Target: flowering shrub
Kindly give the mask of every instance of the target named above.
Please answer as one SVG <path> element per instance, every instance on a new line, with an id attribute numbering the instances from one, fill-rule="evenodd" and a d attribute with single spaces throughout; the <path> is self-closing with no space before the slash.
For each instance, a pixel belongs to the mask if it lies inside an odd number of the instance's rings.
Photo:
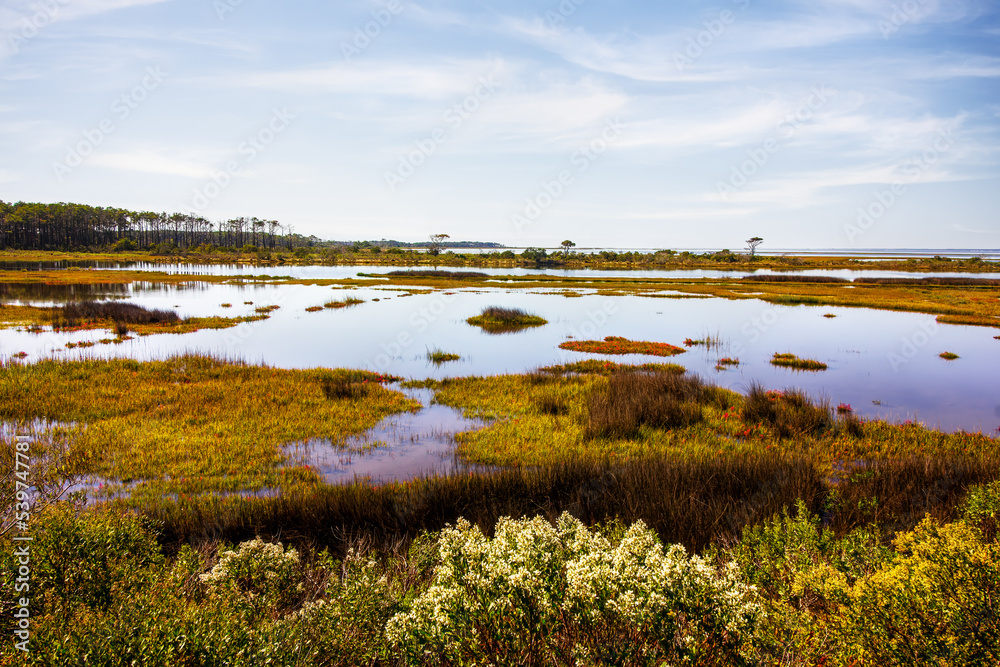
<path id="1" fill-rule="evenodd" d="M 242 599 L 257 608 L 274 606 L 284 608 L 291 604 L 302 590 L 299 553 L 293 548 L 285 550 L 281 543 L 268 543 L 257 538 L 240 544 L 238 551 L 220 549 L 219 560 L 209 573 L 200 575 L 201 581 L 207 586 L 209 593 Z"/>
<path id="2" fill-rule="evenodd" d="M 307 602 L 297 612 L 280 621 L 284 628 L 295 640 L 302 664 L 346 665 L 377 664 L 378 658 L 384 658 L 384 625 L 399 608 L 398 598 L 403 594 L 398 583 L 391 581 L 384 570 L 374 559 L 363 557 L 351 549 L 342 563 L 335 562 L 324 552 L 320 556 L 319 568 L 330 574 L 324 598 Z"/>
<path id="3" fill-rule="evenodd" d="M 656 664 L 669 661 L 729 658 L 727 664 L 741 664 L 737 651 L 742 636 L 749 630 L 759 610 L 755 590 L 741 582 L 735 566 L 717 571 L 697 556 L 689 557 L 682 546 L 664 547 L 642 521 L 633 525 L 615 542 L 589 529 L 565 512 L 554 526 L 541 517 L 528 520 L 500 519 L 493 540 L 464 520 L 442 531 L 439 544 L 441 562 L 428 589 L 414 601 L 409 610 L 392 617 L 387 626 L 387 638 L 412 665 L 437 660 L 449 664 L 529 664 L 544 663 Z"/>
<path id="4" fill-rule="evenodd" d="M 897 554 L 891 563 L 854 587 L 851 593 L 850 609 L 840 616 L 842 642 L 846 654 L 863 659 L 865 664 L 895 664 L 985 665 L 1000 663 L 1000 618 L 996 611 L 996 601 L 1000 593 L 1000 543 L 985 540 L 976 528 L 962 521 L 942 525 L 928 517 L 915 530 L 898 536 L 895 541 Z"/>

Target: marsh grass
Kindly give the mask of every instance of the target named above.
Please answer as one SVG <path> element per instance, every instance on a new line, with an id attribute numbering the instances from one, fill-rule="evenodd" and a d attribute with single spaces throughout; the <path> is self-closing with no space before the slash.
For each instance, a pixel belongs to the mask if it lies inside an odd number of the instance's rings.
<path id="1" fill-rule="evenodd" d="M 702 410 L 703 405 L 727 406 L 726 393 L 694 376 L 655 372 L 650 374 L 640 373 L 619 373 L 612 375 L 604 388 L 593 393 L 588 400 L 586 438 L 631 438 L 637 436 L 642 427 L 665 429 L 685 428 L 702 421 L 704 417 Z"/>
<path id="2" fill-rule="evenodd" d="M 188 503 L 158 503 L 139 510 L 162 526 L 164 542 L 175 545 L 204 539 L 236 541 L 260 535 L 314 543 L 341 549 L 362 537 L 379 545 L 393 545 L 427 530 L 436 530 L 463 517 L 490 533 L 499 517 L 557 516 L 567 510 L 589 524 L 617 519 L 627 523 L 642 519 L 666 540 L 699 550 L 715 538 L 738 535 L 743 526 L 757 522 L 802 497 L 815 509 L 823 502 L 823 481 L 808 461 L 765 454 L 724 458 L 650 457 L 625 462 L 572 460 L 556 465 L 424 478 L 405 484 L 329 486 L 275 498 L 233 498 L 227 501 L 207 496 Z"/>
<path id="3" fill-rule="evenodd" d="M 281 447 L 286 443 L 325 438 L 336 443 L 370 428 L 390 414 L 416 409 L 420 404 L 382 386 L 395 379 L 369 372 L 320 369 L 306 371 L 282 370 L 193 354 L 160 361 L 142 363 L 130 360 L 41 361 L 30 365 L 9 362 L 0 373 L 0 418 L 11 420 L 50 419 L 75 424 L 68 472 L 96 475 L 109 479 L 140 482 L 131 493 L 136 504 L 173 493 L 234 492 L 317 484 L 319 479 L 312 469 L 286 467 Z"/>
<path id="4" fill-rule="evenodd" d="M 714 336 L 710 335 L 706 335 L 704 338 L 696 339 L 687 338 L 683 341 L 683 345 L 686 347 L 702 346 L 709 350 L 720 347 L 722 343 L 721 339 L 718 335 Z"/>
<path id="5" fill-rule="evenodd" d="M 385 275 L 401 278 L 429 278 L 466 279 L 484 279 L 490 277 L 486 274 L 481 272 L 469 271 L 428 270 L 405 270 L 389 271 Z"/>
<path id="6" fill-rule="evenodd" d="M 364 303 L 364 300 L 353 297 L 347 297 L 349 298 L 328 302 L 323 305 L 323 308 L 328 309 L 340 309 L 358 305 Z"/>
<path id="7" fill-rule="evenodd" d="M 910 455 L 892 459 L 877 459 L 855 462 L 839 483 L 832 487 L 827 501 L 828 523 L 835 532 L 842 534 L 856 527 L 875 524 L 890 532 L 911 529 L 928 514 L 942 522 L 956 519 L 956 509 L 971 486 L 995 481 L 1000 473 L 1000 458 L 993 454 L 985 457 L 953 456 L 930 456 Z"/>
<path id="8" fill-rule="evenodd" d="M 4 308 L 0 313 L 0 321 L 8 325 L 23 324 L 31 331 L 41 333 L 43 325 L 51 325 L 54 331 L 108 330 L 116 333 L 122 340 L 125 334 L 117 332 L 124 326 L 126 333 L 131 332 L 141 336 L 164 333 L 169 334 L 183 334 L 205 329 L 223 329 L 236 326 L 241 323 L 268 319 L 266 314 L 251 316 L 226 318 L 217 316 L 180 318 L 175 311 L 147 309 L 136 304 L 113 301 L 105 302 L 85 301 L 50 308 L 26 306 Z M 275 306 L 263 312 L 268 313 Z"/>
<path id="9" fill-rule="evenodd" d="M 686 352 L 684 348 L 661 342 L 634 341 L 618 336 L 608 336 L 602 341 L 589 340 L 585 341 L 567 341 L 560 344 L 559 348 L 573 351 L 600 354 L 616 355 L 637 354 L 668 357 L 677 355 Z"/>
<path id="10" fill-rule="evenodd" d="M 815 360 L 807 359 L 802 359 L 791 353 L 775 353 L 770 361 L 772 365 L 792 368 L 797 370 L 812 371 L 819 371 L 828 369 L 827 364 Z"/>
<path id="11" fill-rule="evenodd" d="M 829 276 L 790 275 L 780 274 L 765 274 L 761 275 L 747 276 L 742 277 L 742 281 L 751 282 L 790 283 L 847 283 L 852 282 L 845 278 Z"/>
<path id="12" fill-rule="evenodd" d="M 181 320 L 175 311 L 148 309 L 137 304 L 115 301 L 105 302 L 85 301 L 83 302 L 69 303 L 62 307 L 62 317 L 64 322 L 75 323 L 86 320 L 107 320 L 128 324 L 151 324 L 176 323 Z M 71 328 L 77 324 L 65 324 Z"/>
<path id="13" fill-rule="evenodd" d="M 912 278 L 873 278 L 863 277 L 854 279 L 854 283 L 874 285 L 918 285 L 951 286 L 990 287 L 1000 286 L 1000 279 L 983 279 L 960 277 L 934 277 Z"/>
<path id="14" fill-rule="evenodd" d="M 767 424 L 779 438 L 790 438 L 806 435 L 816 436 L 831 428 L 835 422 L 828 402 L 815 403 L 800 390 L 775 391 L 766 389 L 758 383 L 751 383 L 742 406 L 742 418 L 745 422 Z"/>
<path id="15" fill-rule="evenodd" d="M 460 360 L 461 356 L 454 353 L 447 353 L 440 349 L 436 349 L 432 350 L 428 350 L 426 354 L 427 360 L 436 365 L 440 365 L 447 362 Z"/>
<path id="16" fill-rule="evenodd" d="M 543 367 L 538 370 L 541 372 L 555 375 L 574 374 L 592 374 L 609 375 L 613 373 L 634 371 L 657 372 L 664 372 L 678 374 L 686 373 L 686 368 L 677 364 L 663 363 L 664 364 L 650 363 L 637 365 L 621 364 L 614 362 L 590 359 L 580 361 L 564 364 Z"/>
<path id="17" fill-rule="evenodd" d="M 515 332 L 527 328 L 546 325 L 548 321 L 539 316 L 519 308 L 514 308 L 491 306 L 483 309 L 480 315 L 468 318 L 467 323 L 481 328 L 488 333 L 502 333 Z"/>

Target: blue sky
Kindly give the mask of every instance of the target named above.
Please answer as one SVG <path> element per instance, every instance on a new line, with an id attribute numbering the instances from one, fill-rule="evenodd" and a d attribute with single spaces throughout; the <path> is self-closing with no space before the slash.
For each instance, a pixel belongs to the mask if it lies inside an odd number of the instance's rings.
<path id="1" fill-rule="evenodd" d="M 432 233 L 518 245 L 555 245 L 568 237 L 581 246 L 739 248 L 750 235 L 763 236 L 770 248 L 1000 247 L 1000 10 L 988 2 L 841 0 L 824 2 L 557 0 L 549 2 L 365 1 L 266 3 L 259 0 L 4 0 L 0 19 L 0 200 L 65 201 L 159 211 L 197 212 L 214 221 L 244 215 L 278 220 L 301 233 L 336 239 L 379 238 L 422 240 Z"/>

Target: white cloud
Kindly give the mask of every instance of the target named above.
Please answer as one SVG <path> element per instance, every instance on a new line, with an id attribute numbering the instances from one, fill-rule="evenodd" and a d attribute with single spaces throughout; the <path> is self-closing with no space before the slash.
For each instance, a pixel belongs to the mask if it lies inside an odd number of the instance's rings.
<path id="1" fill-rule="evenodd" d="M 129 152 L 99 152 L 90 157 L 85 164 L 120 170 L 159 174 L 183 176 L 193 178 L 206 178 L 212 176 L 212 169 L 201 162 L 175 158 L 153 150 L 141 150 Z"/>

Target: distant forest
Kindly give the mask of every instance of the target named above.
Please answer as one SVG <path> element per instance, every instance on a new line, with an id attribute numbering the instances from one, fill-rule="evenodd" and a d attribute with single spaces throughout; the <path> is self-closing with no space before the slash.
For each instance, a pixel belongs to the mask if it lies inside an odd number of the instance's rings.
<path id="1" fill-rule="evenodd" d="M 283 225 L 277 221 L 246 217 L 214 222 L 197 215 L 132 211 L 125 209 L 68 203 L 8 203 L 0 200 L 0 249 L 37 250 L 94 250 L 110 248 L 117 250 L 162 250 L 170 248 L 191 249 L 207 246 L 226 248 L 243 248 L 247 246 L 273 250 L 283 248 L 351 246 L 358 247 L 424 247 L 429 243 L 410 243 L 391 240 L 337 242 L 296 234 L 292 225 Z M 443 247 L 466 248 L 474 247 L 502 248 L 498 243 L 460 241 L 443 243 Z"/>

